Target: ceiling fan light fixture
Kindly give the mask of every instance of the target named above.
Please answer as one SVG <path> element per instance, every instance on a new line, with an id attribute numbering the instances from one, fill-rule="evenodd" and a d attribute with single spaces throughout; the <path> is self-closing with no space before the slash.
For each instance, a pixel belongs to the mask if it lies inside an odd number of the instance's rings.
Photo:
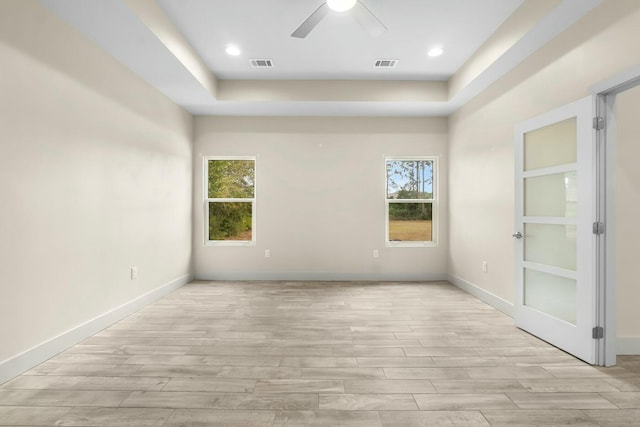
<path id="1" fill-rule="evenodd" d="M 357 0 L 327 0 L 327 4 L 331 10 L 338 12 L 342 12 L 347 11 L 353 8 L 357 2 Z"/>

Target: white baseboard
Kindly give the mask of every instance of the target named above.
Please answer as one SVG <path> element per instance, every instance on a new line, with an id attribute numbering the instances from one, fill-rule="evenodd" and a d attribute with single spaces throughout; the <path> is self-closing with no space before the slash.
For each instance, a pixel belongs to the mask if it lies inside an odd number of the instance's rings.
<path id="1" fill-rule="evenodd" d="M 513 304 L 489 292 L 454 275 L 448 275 L 448 281 L 463 290 L 511 317 L 514 317 L 514 309 Z"/>
<path id="2" fill-rule="evenodd" d="M 137 298 L 111 310 L 37 346 L 7 360 L 0 362 L 0 384 L 22 373 L 43 362 L 122 319 L 134 313 L 145 306 L 159 299 L 193 280 L 190 273 L 177 278 L 166 284 Z"/>
<path id="3" fill-rule="evenodd" d="M 375 273 L 342 273 L 303 271 L 261 272 L 218 271 L 210 273 L 195 273 L 196 280 L 211 281 L 376 281 L 395 282 L 436 281 L 446 281 L 448 276 L 443 273 L 429 274 Z"/>
<path id="4" fill-rule="evenodd" d="M 640 337 L 618 337 L 616 340 L 616 351 L 617 355 L 640 355 Z"/>

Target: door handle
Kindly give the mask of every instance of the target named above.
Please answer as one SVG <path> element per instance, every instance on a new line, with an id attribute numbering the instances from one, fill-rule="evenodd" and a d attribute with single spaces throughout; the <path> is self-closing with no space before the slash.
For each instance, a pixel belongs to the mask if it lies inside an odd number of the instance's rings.
<path id="1" fill-rule="evenodd" d="M 520 232 L 519 231 L 517 232 L 513 234 L 512 233 L 512 237 L 516 238 L 517 239 L 521 239 L 525 236 Z"/>

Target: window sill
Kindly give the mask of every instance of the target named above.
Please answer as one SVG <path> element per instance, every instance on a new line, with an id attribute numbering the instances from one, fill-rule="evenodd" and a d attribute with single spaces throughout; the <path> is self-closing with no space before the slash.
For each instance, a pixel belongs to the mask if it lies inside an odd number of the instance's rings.
<path id="1" fill-rule="evenodd" d="M 385 247 L 394 248 L 420 247 L 422 248 L 431 247 L 438 247 L 437 243 L 433 241 L 419 242 L 396 242 L 390 241 L 385 243 Z"/>
<path id="2" fill-rule="evenodd" d="M 256 241 L 205 241 L 204 246 L 213 247 L 247 247 L 256 246 Z"/>

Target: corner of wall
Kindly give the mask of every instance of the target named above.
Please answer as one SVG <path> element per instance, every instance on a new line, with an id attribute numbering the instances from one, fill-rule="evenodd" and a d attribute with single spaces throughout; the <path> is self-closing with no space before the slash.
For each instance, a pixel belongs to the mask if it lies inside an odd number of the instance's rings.
<path id="1" fill-rule="evenodd" d="M 456 276 L 449 274 L 448 277 L 448 281 L 459 288 L 476 297 L 482 301 L 511 317 L 513 317 L 514 308 L 513 304 L 479 287 Z"/>

